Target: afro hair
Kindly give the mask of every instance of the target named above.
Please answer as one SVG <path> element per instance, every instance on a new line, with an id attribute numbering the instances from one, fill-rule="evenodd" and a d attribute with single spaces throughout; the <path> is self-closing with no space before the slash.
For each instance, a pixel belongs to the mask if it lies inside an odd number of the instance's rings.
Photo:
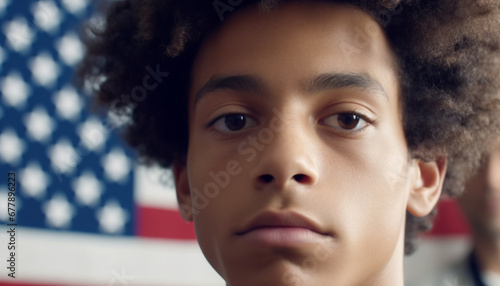
<path id="1" fill-rule="evenodd" d="M 450 162 L 443 193 L 447 197 L 461 194 L 466 179 L 476 171 L 488 143 L 500 134 L 500 2 L 496 0 L 378 0 L 335 1 L 355 6 L 372 15 L 384 29 L 398 59 L 402 89 L 402 111 L 406 140 L 412 157 L 428 160 L 447 155 Z M 190 70 L 202 41 L 236 11 L 255 4 L 264 12 L 288 1 L 270 0 L 253 1 L 153 0 L 124 0 L 114 2 L 107 7 L 105 26 L 99 29 L 89 26 L 86 38 L 87 54 L 79 68 L 79 84 L 90 83 L 98 105 L 119 114 L 130 116 L 130 122 L 124 129 L 124 138 L 135 149 L 143 163 L 155 163 L 168 168 L 177 160 L 182 160 L 187 153 L 188 135 L 187 97 L 190 85 Z M 430 215 L 420 218 L 406 214 L 405 254 L 414 252 L 418 234 L 431 228 L 436 209 Z M 159 84 L 153 88 L 142 88 L 140 97 L 132 91 L 142 84 L 146 72 L 156 76 Z"/>

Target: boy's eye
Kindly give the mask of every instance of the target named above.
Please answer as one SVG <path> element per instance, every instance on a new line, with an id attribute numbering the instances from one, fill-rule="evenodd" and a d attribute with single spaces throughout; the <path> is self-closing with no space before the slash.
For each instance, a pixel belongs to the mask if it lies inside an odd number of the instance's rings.
<path id="1" fill-rule="evenodd" d="M 221 132 L 226 133 L 235 132 L 247 128 L 251 127 L 256 125 L 257 123 L 254 119 L 246 115 L 242 114 L 227 114 L 222 116 L 221 116 L 214 120 L 212 124 L 215 129 Z"/>
<path id="2" fill-rule="evenodd" d="M 368 125 L 367 121 L 362 118 L 363 117 L 354 113 L 339 113 L 341 114 L 336 114 L 328 117 L 321 121 L 323 124 L 339 129 L 357 131 L 362 129 Z"/>

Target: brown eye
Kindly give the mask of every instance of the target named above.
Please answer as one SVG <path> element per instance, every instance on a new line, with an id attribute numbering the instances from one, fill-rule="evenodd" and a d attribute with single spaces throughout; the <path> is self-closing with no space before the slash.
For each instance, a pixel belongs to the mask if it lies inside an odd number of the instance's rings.
<path id="1" fill-rule="evenodd" d="M 213 127 L 217 130 L 223 133 L 237 132 L 238 131 L 256 125 L 256 121 L 252 118 L 246 115 L 242 114 L 227 114 L 220 117 L 213 122 Z"/>
<path id="2" fill-rule="evenodd" d="M 323 120 L 322 119 L 322 123 L 328 126 L 343 130 L 350 131 L 355 131 L 363 129 L 368 123 L 360 116 L 356 114 L 352 113 L 339 113 L 341 114 L 336 114 L 328 117 Z"/>
<path id="3" fill-rule="evenodd" d="M 337 116 L 337 120 L 340 127 L 347 130 L 351 130 L 356 128 L 361 120 L 362 120 L 360 117 L 354 114 L 340 114 Z"/>
<path id="4" fill-rule="evenodd" d="M 232 131 L 235 131 L 239 130 L 244 127 L 246 122 L 246 118 L 244 115 L 238 114 L 233 114 L 225 116 L 225 118 L 224 123 L 227 128 Z"/>

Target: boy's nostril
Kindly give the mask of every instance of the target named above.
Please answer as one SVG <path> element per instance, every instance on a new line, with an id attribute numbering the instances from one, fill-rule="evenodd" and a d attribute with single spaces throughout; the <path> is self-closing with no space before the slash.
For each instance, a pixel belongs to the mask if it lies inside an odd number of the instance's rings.
<path id="1" fill-rule="evenodd" d="M 260 178 L 261 181 L 265 183 L 269 183 L 273 180 L 273 176 L 268 174 L 264 174 L 266 175 L 261 175 Z"/>
<path id="2" fill-rule="evenodd" d="M 307 179 L 307 177 L 305 175 L 301 174 L 296 174 L 298 175 L 294 175 L 293 177 L 296 181 L 300 183 L 304 183 Z"/>

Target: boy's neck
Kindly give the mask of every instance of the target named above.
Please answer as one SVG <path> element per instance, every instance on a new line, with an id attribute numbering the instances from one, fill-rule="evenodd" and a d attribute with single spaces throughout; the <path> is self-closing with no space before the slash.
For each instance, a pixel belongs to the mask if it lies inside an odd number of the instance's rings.
<path id="1" fill-rule="evenodd" d="M 404 252 L 403 249 L 403 245 L 398 245 L 395 251 L 383 272 L 379 274 L 377 278 L 373 280 L 374 282 L 370 284 L 365 285 L 378 286 L 404 286 L 403 263 Z"/>

